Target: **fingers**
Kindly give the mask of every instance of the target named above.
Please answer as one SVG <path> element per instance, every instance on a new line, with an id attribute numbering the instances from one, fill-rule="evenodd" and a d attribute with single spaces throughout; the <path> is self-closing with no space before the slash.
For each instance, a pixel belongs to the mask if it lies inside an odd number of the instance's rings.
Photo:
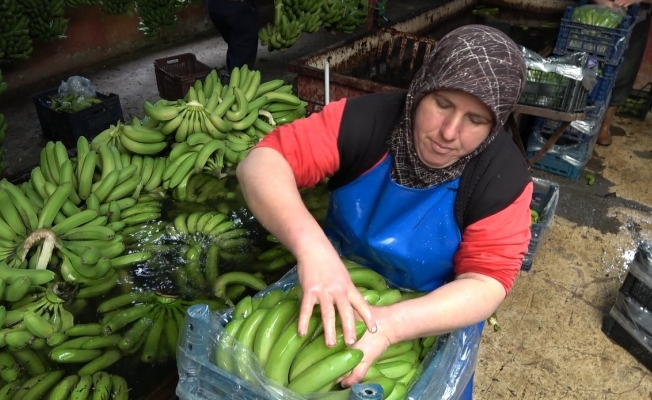
<path id="1" fill-rule="evenodd" d="M 340 316 L 343 334 L 345 343 L 349 346 L 355 344 L 357 338 L 356 337 L 355 320 L 354 309 L 348 298 L 340 298 L 336 304 L 338 312 Z"/>
<path id="2" fill-rule="evenodd" d="M 304 336 L 308 329 L 309 321 L 312 315 L 314 306 L 316 303 L 315 299 L 313 295 L 309 293 L 304 293 L 301 302 L 298 323 L 298 333 L 300 336 Z"/>
<path id="3" fill-rule="evenodd" d="M 352 306 L 366 326 L 368 331 L 374 334 L 377 330 L 376 320 L 371 307 L 365 300 L 363 296 L 356 290 L 352 295 L 350 301 Z M 353 323 L 352 329 L 355 330 L 355 323 Z"/>
<path id="4" fill-rule="evenodd" d="M 372 363 L 364 359 L 347 375 L 345 375 L 344 379 L 340 382 L 343 387 L 350 387 L 354 384 L 361 382 L 370 367 Z"/>

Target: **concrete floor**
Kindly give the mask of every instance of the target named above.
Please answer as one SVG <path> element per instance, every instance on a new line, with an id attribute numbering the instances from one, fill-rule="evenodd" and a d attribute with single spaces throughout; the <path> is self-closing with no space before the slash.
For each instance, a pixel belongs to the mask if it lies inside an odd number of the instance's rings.
<path id="1" fill-rule="evenodd" d="M 615 136 L 613 146 L 596 148 L 586 170 L 596 174 L 596 183 L 590 187 L 583 178 L 575 181 L 533 169 L 532 175 L 558 183 L 561 188 L 560 200 L 550 229 L 530 271 L 521 273 L 511 293 L 497 312 L 501 332 L 485 329 L 476 375 L 475 399 L 652 399 L 652 374 L 620 347 L 612 343 L 601 331 L 602 318 L 614 302 L 638 242 L 652 239 L 652 170 L 649 163 L 652 158 L 652 116 L 645 122 L 617 118 L 616 123 L 626 129 L 626 136 Z M 187 52 L 193 53 L 203 62 L 211 66 L 222 66 L 226 48 L 221 38 L 211 34 L 71 73 L 89 77 L 100 91 L 119 93 L 125 118 L 142 117 L 143 101 L 158 99 L 153 63 L 154 59 Z M 39 150 L 45 144 L 31 98 L 34 93 L 56 86 L 63 76 L 22 90 L 2 99 L 0 110 L 8 116 L 9 129 L 4 146 L 9 173 L 14 174 L 37 163 Z M 294 77 L 286 70 L 289 61 L 346 38 L 344 34 L 333 35 L 321 31 L 312 35 L 305 35 L 290 50 L 270 53 L 261 46 L 257 68 L 262 71 L 264 80 L 283 78 L 291 81 Z M 411 1 L 394 8 L 390 0 L 389 17 L 394 18 L 419 8 L 425 2 Z"/>

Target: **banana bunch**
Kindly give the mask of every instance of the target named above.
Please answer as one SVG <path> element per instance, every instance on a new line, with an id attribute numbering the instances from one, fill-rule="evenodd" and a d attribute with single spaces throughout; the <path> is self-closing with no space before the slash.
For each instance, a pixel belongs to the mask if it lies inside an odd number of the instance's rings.
<path id="1" fill-rule="evenodd" d="M 173 296 L 160 295 L 150 291 L 134 291 L 107 299 L 98 305 L 97 311 L 103 315 L 100 324 L 90 324 L 82 325 L 74 334 L 78 336 L 72 339 L 78 349 L 89 348 L 88 340 L 102 342 L 106 340 L 112 342 L 110 349 L 127 355 L 139 353 L 141 361 L 147 363 L 162 363 L 171 358 L 175 358 L 179 331 L 183 326 L 186 310 L 190 305 L 198 303 L 210 304 L 211 309 L 223 309 L 225 304 L 204 298 L 191 301 L 186 301 Z"/>
<path id="2" fill-rule="evenodd" d="M 134 4 L 134 0 L 99 0 L 101 10 L 105 13 L 111 15 L 119 15 L 128 14 L 130 7 Z"/>
<path id="3" fill-rule="evenodd" d="M 42 398 L 50 390 L 48 399 L 55 400 L 77 399 L 81 400 L 102 399 L 128 400 L 129 396 L 129 388 L 127 382 L 122 376 L 108 373 L 104 371 L 100 371 L 90 375 L 70 375 L 63 377 L 63 371 L 53 371 L 49 373 L 61 372 L 57 375 L 58 380 L 51 379 L 55 382 L 53 385 L 47 385 L 47 389 L 38 392 L 38 396 L 26 397 L 35 399 Z"/>
<path id="4" fill-rule="evenodd" d="M 11 399 L 19 399 L 32 400 L 45 398 L 51 388 L 55 386 L 63 377 L 65 373 L 59 370 L 51 371 L 43 368 L 43 372 L 19 379 L 3 383 L 0 389 L 0 398 Z M 8 362 L 11 360 L 7 355 L 17 360 L 16 353 L 4 352 L 2 357 Z M 44 365 L 35 353 L 30 355 L 30 361 Z M 22 349 L 20 351 L 26 354 Z"/>
<path id="5" fill-rule="evenodd" d="M 337 0 L 324 0 L 322 7 L 322 21 L 324 26 L 333 30 L 340 31 L 350 34 L 359 26 L 366 22 L 368 11 L 368 2 L 365 0 L 360 0 L 348 2 Z"/>
<path id="6" fill-rule="evenodd" d="M 175 200 L 195 203 L 216 202 L 222 200 L 231 200 L 236 199 L 239 195 L 239 186 L 231 187 L 228 183 L 229 180 L 222 176 L 216 175 L 222 169 L 217 166 L 216 156 L 209 158 L 203 169 L 204 172 L 194 174 L 189 179 L 187 185 L 183 188 L 179 186 L 173 190 L 172 195 Z"/>
<path id="7" fill-rule="evenodd" d="M 67 8 L 75 8 L 84 6 L 86 7 L 90 7 L 94 6 L 96 1 L 94 0 L 65 0 L 65 4 Z"/>
<path id="8" fill-rule="evenodd" d="M 290 20 L 300 19 L 306 15 L 304 14 L 315 14 L 320 15 L 321 11 L 321 8 L 323 4 L 323 0 L 281 0 L 284 6 L 284 10 Z"/>
<path id="9" fill-rule="evenodd" d="M 5 114 L 0 113 L 0 147 L 4 141 L 6 133 L 8 126 L 6 122 Z M 7 90 L 7 83 L 3 80 L 2 76 L 2 72 L 0 69 L 0 95 Z M 6 166 L 4 161 L 4 157 L 0 152 L 0 176 L 5 172 Z M 1 55 L 0 58 L 1 60 Z"/>
<path id="10" fill-rule="evenodd" d="M 292 253 L 283 245 L 277 242 L 275 245 L 259 254 L 257 259 L 262 262 L 264 266 L 264 270 L 270 272 L 282 270 L 290 270 L 296 263 L 296 259 Z"/>
<path id="11" fill-rule="evenodd" d="M 49 285 L 45 291 L 34 294 L 28 294 L 17 300 L 13 301 L 11 310 L 4 312 L 2 324 L 3 329 L 0 330 L 0 345 L 7 346 L 11 349 L 19 349 L 27 347 L 37 350 L 43 350 L 46 346 L 51 347 L 58 345 L 67 339 L 64 332 L 74 325 L 74 315 L 64 307 L 64 300 L 57 295 L 59 284 Z"/>
<path id="12" fill-rule="evenodd" d="M 74 93 L 64 95 L 50 96 L 50 108 L 56 111 L 74 113 L 90 107 L 94 105 L 102 103 L 102 100 L 95 96 L 84 97 Z"/>
<path id="13" fill-rule="evenodd" d="M 274 289 L 262 296 L 246 296 L 235 305 L 230 322 L 225 326 L 216 346 L 215 365 L 248 381 L 253 381 L 251 366 L 258 362 L 270 380 L 301 395 L 319 392 L 338 391 L 343 389 L 336 384 L 338 378 L 355 368 L 362 358 L 362 351 L 346 347 L 341 329 L 337 327 L 336 345 L 330 347 L 326 346 L 320 315 L 317 311 L 311 318 L 307 334 L 301 338 L 297 333 L 300 287 L 296 286 L 289 290 Z M 407 341 L 391 345 L 372 365 L 362 383 L 378 383 L 383 387 L 385 398 L 404 398 L 408 388 L 421 372 L 421 361 L 436 341 L 435 337 Z M 346 260 L 352 279 L 370 305 L 381 306 L 390 305 L 407 298 L 413 298 L 424 293 L 405 293 L 387 287 L 383 277 L 371 270 Z M 362 321 L 355 324 L 358 340 L 364 334 L 366 327 Z"/>
<path id="14" fill-rule="evenodd" d="M 19 300 L 26 296 L 31 291 L 33 286 L 42 286 L 54 280 L 56 275 L 52 270 L 23 269 L 11 268 L 4 262 L 0 262 L 0 299 L 9 302 L 14 302 Z"/>
<path id="15" fill-rule="evenodd" d="M 135 3 L 135 10 L 140 20 L 139 25 L 139 30 L 147 36 L 156 37 L 162 34 L 163 29 L 173 26 L 177 20 L 176 12 L 185 4 L 176 0 L 137 0 Z"/>
<path id="16" fill-rule="evenodd" d="M 64 38 L 68 23 L 68 19 L 64 19 L 65 0 L 55 0 L 51 1 L 41 0 L 17 0 L 19 4 L 23 7 L 24 13 L 29 18 L 29 33 L 31 37 L 40 39 L 46 41 L 50 41 Z"/>
<path id="17" fill-rule="evenodd" d="M 0 25 L 0 64 L 13 62 L 15 60 L 28 59 L 32 51 L 32 41 L 29 35 L 29 20 L 24 13 L 24 10 L 17 0 L 0 0 L 0 20 L 3 22 Z"/>
<path id="18" fill-rule="evenodd" d="M 91 148 L 96 149 L 101 142 L 109 146 L 114 146 L 122 153 L 132 154 L 144 156 L 150 156 L 159 154 L 168 147 L 168 138 L 161 131 L 138 124 L 124 124 L 119 120 L 116 125 L 110 125 L 110 127 L 99 133 L 91 142 Z"/>
<path id="19" fill-rule="evenodd" d="M 305 20 L 288 18 L 285 7 L 282 0 L 275 0 L 274 24 L 269 23 L 260 29 L 259 34 L 259 38 L 263 45 L 267 45 L 269 51 L 280 50 L 291 47 L 298 39 L 301 35 L 302 31 L 306 29 Z"/>

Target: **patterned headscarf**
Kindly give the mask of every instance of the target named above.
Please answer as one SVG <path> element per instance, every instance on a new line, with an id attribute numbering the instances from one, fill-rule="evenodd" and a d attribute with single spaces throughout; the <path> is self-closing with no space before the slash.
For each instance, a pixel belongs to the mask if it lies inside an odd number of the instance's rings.
<path id="1" fill-rule="evenodd" d="M 437 184 L 452 180 L 460 176 L 469 160 L 484 150 L 496 136 L 508 117 L 517 101 L 525 81 L 526 68 L 524 59 L 518 47 L 507 35 L 492 27 L 481 25 L 466 25 L 449 33 L 438 42 L 431 55 L 417 73 L 409 87 L 404 110 L 399 124 L 392 132 L 389 140 L 390 150 L 394 158 L 392 173 L 392 179 L 401 185 L 413 188 L 427 188 Z M 474 95 L 490 108 L 494 116 L 495 124 L 487 138 L 472 152 L 446 167 L 438 169 L 431 168 L 422 163 L 416 153 L 413 132 L 413 119 L 418 103 L 428 94 L 439 89 L 457 89 Z"/>

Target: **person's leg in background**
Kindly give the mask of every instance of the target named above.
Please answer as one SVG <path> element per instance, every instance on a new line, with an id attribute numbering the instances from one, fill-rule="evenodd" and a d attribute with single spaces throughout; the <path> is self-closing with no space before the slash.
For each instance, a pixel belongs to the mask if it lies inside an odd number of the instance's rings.
<path id="1" fill-rule="evenodd" d="M 624 59 L 620 66 L 613 88 L 611 98 L 598 134 L 597 144 L 605 146 L 609 146 L 612 142 L 610 128 L 617 109 L 626 99 L 630 93 L 637 76 L 645 52 L 650 24 L 651 18 L 649 15 L 646 19 L 636 24 L 633 28 L 628 47 L 623 56 Z"/>
<path id="2" fill-rule="evenodd" d="M 206 6 L 207 12 L 213 23 L 224 39 L 228 47 L 227 52 L 226 63 L 229 74 L 235 67 L 239 68 L 246 64 L 252 70 L 255 64 L 258 46 L 258 33 L 260 24 L 255 0 L 206 0 Z"/>

